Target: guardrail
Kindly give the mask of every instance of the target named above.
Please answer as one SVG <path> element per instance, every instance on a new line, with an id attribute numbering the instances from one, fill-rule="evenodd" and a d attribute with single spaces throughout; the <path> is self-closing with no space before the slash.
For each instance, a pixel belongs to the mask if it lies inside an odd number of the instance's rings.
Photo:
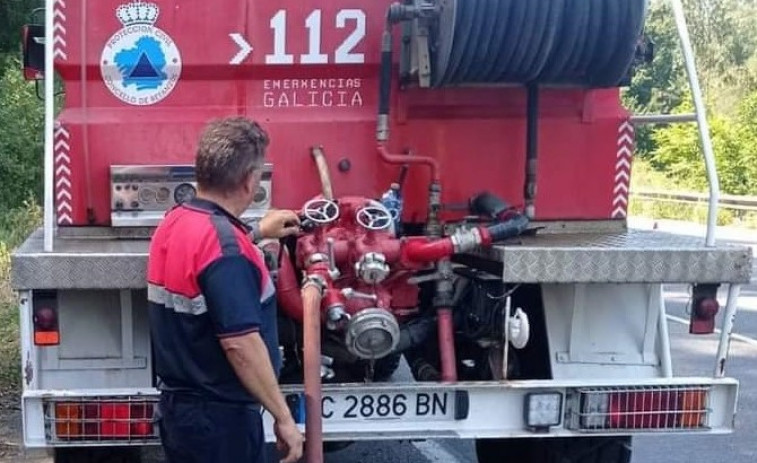
<path id="1" fill-rule="evenodd" d="M 652 200 L 688 204 L 701 204 L 707 206 L 709 199 L 709 194 L 690 192 L 671 192 L 652 190 L 632 190 L 629 196 L 642 200 Z M 726 209 L 749 211 L 757 211 L 757 196 L 720 195 L 719 207 Z"/>

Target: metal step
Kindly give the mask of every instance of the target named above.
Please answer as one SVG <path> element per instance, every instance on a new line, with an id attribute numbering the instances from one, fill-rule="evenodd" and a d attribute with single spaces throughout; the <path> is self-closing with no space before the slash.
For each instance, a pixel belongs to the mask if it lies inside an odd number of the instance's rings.
<path id="1" fill-rule="evenodd" d="M 478 267 L 501 274 L 504 281 L 515 283 L 749 283 L 752 270 L 752 253 L 750 247 L 718 244 L 712 247 L 705 247 L 703 239 L 652 231 L 632 230 L 612 233 L 582 233 L 548 234 L 524 237 L 494 246 L 457 260 Z"/>

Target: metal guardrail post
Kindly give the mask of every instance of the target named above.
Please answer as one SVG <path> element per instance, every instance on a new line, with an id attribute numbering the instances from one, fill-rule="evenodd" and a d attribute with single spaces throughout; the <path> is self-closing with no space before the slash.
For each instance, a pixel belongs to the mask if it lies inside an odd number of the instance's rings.
<path id="1" fill-rule="evenodd" d="M 708 179 L 710 196 L 709 203 L 706 242 L 706 246 L 714 246 L 720 190 L 715 159 L 706 116 L 706 109 L 703 102 L 702 93 L 696 71 L 695 60 L 681 0 L 670 0 L 672 7 L 677 28 L 682 47 L 684 58 L 695 107 L 700 139 L 702 146 Z"/>

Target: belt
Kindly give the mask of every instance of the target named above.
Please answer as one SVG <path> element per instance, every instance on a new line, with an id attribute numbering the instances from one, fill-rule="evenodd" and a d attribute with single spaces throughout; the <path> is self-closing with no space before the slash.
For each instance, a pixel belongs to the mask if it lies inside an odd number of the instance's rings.
<path id="1" fill-rule="evenodd" d="M 255 411 L 260 411 L 262 407 L 260 403 L 256 402 L 232 401 L 215 398 L 193 392 L 177 391 L 161 391 L 161 397 L 169 403 L 171 404 L 188 403 L 200 403 L 220 406 L 235 407 L 243 407 Z"/>

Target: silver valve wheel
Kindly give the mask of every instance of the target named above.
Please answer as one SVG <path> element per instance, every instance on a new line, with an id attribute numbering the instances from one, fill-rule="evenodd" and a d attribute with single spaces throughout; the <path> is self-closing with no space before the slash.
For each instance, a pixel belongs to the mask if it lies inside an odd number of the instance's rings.
<path id="1" fill-rule="evenodd" d="M 357 222 L 363 227 L 369 230 L 384 230 L 391 227 L 394 219 L 392 215 L 385 207 L 379 206 L 367 206 L 362 208 L 357 212 L 356 217 Z"/>
<path id="2" fill-rule="evenodd" d="M 339 216 L 340 211 L 338 205 L 334 201 L 326 199 L 313 199 L 306 203 L 303 210 L 303 215 L 308 219 L 320 224 L 327 224 L 335 221 Z"/>

